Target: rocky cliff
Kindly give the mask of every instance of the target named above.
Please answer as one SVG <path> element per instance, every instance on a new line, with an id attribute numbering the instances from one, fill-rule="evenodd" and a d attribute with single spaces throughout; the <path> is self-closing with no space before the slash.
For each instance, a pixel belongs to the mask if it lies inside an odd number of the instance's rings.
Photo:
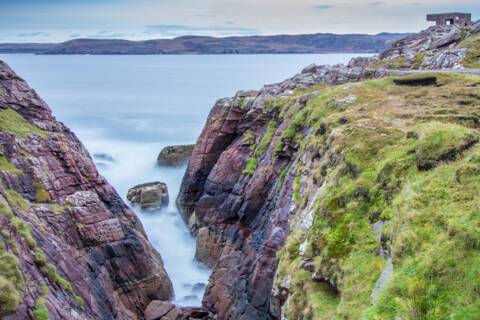
<path id="1" fill-rule="evenodd" d="M 35 92 L 4 63 L 0 61 L 0 301 L 0 318 L 5 319 L 142 319 L 144 309 L 151 300 L 168 300 L 172 295 L 172 287 L 159 255 L 149 244 L 138 218 L 122 201 L 113 188 L 98 173 L 88 153 L 72 132 L 61 123 L 56 121 L 48 107 Z"/>
<path id="2" fill-rule="evenodd" d="M 479 43 L 480 35 L 480 21 L 463 27 L 455 25 L 443 26 L 434 26 L 421 32 L 396 41 L 380 53 L 379 57 L 381 61 L 377 61 L 377 66 L 382 66 L 399 69 L 403 68 L 410 69 L 440 69 L 449 68 L 460 69 L 464 67 L 476 68 L 480 68 L 480 47 Z"/>
<path id="3" fill-rule="evenodd" d="M 480 77 L 467 74 L 416 74 L 398 78 L 387 63 L 395 49 L 389 49 L 377 59 L 353 59 L 348 66 L 309 66 L 299 74 L 281 83 L 267 86 L 258 91 L 241 91 L 234 97 L 219 100 L 213 108 L 194 149 L 178 198 L 185 220 L 197 237 L 197 258 L 214 269 L 202 303 L 219 319 L 380 319 L 438 319 L 446 315 L 460 319 L 470 319 L 480 311 L 478 300 L 479 222 L 478 212 L 479 170 Z M 478 31 L 473 26 L 463 40 L 478 46 Z M 410 55 L 399 54 L 402 59 L 409 59 Z M 426 55 L 437 54 L 426 48 Z M 433 27 L 427 34 L 437 33 Z"/>

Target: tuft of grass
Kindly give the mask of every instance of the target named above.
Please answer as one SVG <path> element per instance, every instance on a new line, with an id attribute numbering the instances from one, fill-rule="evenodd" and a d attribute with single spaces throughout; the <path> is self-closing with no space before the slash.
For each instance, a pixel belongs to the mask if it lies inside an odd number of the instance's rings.
<path id="1" fill-rule="evenodd" d="M 16 290 L 14 286 L 11 282 L 0 276 L 0 316 L 4 316 L 12 313 L 19 308 L 20 301 L 20 293 Z"/>
<path id="2" fill-rule="evenodd" d="M 257 159 L 252 157 L 247 160 L 247 164 L 245 168 L 242 173 L 244 175 L 252 176 L 255 172 L 257 165 Z"/>
<path id="3" fill-rule="evenodd" d="M 7 315 L 17 310 L 20 303 L 24 286 L 24 280 L 18 266 L 18 260 L 12 253 L 4 253 L 0 255 L 0 316 Z"/>
<path id="4" fill-rule="evenodd" d="M 302 201 L 302 199 L 300 195 L 300 176 L 296 176 L 294 179 L 293 184 L 293 198 L 297 205 L 300 205 Z"/>
<path id="5" fill-rule="evenodd" d="M 47 203 L 51 201 L 51 200 L 50 196 L 48 192 L 40 181 L 33 181 L 33 186 L 35 190 L 35 196 L 36 202 L 41 203 Z"/>
<path id="6" fill-rule="evenodd" d="M 277 124 L 275 120 L 271 120 L 268 124 L 267 129 L 260 143 L 256 149 L 254 154 L 256 158 L 257 158 L 264 154 L 264 153 L 270 144 L 276 130 Z"/>
<path id="7" fill-rule="evenodd" d="M 277 192 L 280 192 L 283 187 L 286 176 L 290 167 L 288 166 L 286 167 L 284 167 L 281 171 L 278 179 Z"/>
<path id="8" fill-rule="evenodd" d="M 48 310 L 45 305 L 43 298 L 39 298 L 35 305 L 34 314 L 34 320 L 47 320 L 49 319 L 49 315 Z"/>
<path id="9" fill-rule="evenodd" d="M 25 200 L 19 193 L 12 189 L 6 189 L 5 192 L 8 202 L 15 207 L 25 212 L 28 211 L 29 207 L 28 203 Z"/>
<path id="10" fill-rule="evenodd" d="M 0 195 L 0 213 L 4 215 L 8 220 L 11 220 L 14 216 L 12 211 L 9 205 L 6 200 L 2 197 Z"/>
<path id="11" fill-rule="evenodd" d="M 37 247 L 37 243 L 33 236 L 31 232 L 31 227 L 29 224 L 22 220 L 16 217 L 12 218 L 12 222 L 16 229 L 17 233 L 21 235 L 26 242 L 28 246 L 31 250 L 33 250 Z"/>
<path id="12" fill-rule="evenodd" d="M 413 69 L 419 69 L 422 65 L 423 61 L 427 55 L 426 52 L 417 52 L 414 57 L 413 62 Z"/>
<path id="13" fill-rule="evenodd" d="M 46 275 L 50 280 L 63 288 L 68 292 L 72 294 L 74 294 L 73 288 L 68 280 L 59 275 L 56 268 L 53 264 L 49 263 L 48 263 L 40 269 L 44 275 Z"/>
<path id="14" fill-rule="evenodd" d="M 79 306 L 83 308 L 85 303 L 82 297 L 78 296 L 79 295 L 74 295 L 74 298 L 76 302 Z"/>
<path id="15" fill-rule="evenodd" d="M 15 175 L 18 175 L 23 173 L 22 170 L 21 170 L 17 168 L 11 163 L 8 160 L 5 156 L 0 156 L 0 170 L 2 170 L 6 171 Z"/>
<path id="16" fill-rule="evenodd" d="M 275 148 L 275 152 L 277 155 L 281 153 L 282 152 L 285 145 L 285 142 L 287 139 L 295 141 L 296 143 L 300 143 L 302 139 L 301 135 L 297 134 L 305 124 L 306 118 L 305 119 L 305 114 L 303 112 L 295 115 L 293 119 L 290 123 L 286 130 L 283 132 L 281 137 L 280 142 Z"/>
<path id="17" fill-rule="evenodd" d="M 36 135 L 40 137 L 45 138 L 49 135 L 43 130 L 27 121 L 24 117 L 14 110 L 10 108 L 6 108 L 0 112 L 0 130 L 4 132 L 10 133 L 22 138 L 26 138 L 30 134 Z"/>

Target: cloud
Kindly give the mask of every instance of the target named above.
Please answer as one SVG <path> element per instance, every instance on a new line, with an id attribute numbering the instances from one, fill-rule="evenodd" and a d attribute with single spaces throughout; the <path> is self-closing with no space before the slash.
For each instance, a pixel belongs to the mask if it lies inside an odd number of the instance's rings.
<path id="1" fill-rule="evenodd" d="M 151 35 L 175 36 L 190 35 L 196 34 L 194 35 L 231 34 L 237 34 L 241 35 L 250 34 L 259 34 L 259 30 L 255 28 L 239 27 L 233 26 L 229 23 L 226 25 L 196 26 L 189 25 L 173 24 L 166 24 L 150 25 L 145 27 L 144 34 Z"/>
<path id="2" fill-rule="evenodd" d="M 81 37 L 81 34 L 77 33 L 72 33 L 74 34 L 70 34 L 69 37 L 72 38 L 77 38 Z"/>
<path id="3" fill-rule="evenodd" d="M 374 1 L 372 2 L 371 2 L 367 5 L 371 7 L 376 7 L 381 6 L 385 4 L 383 1 Z"/>
<path id="4" fill-rule="evenodd" d="M 88 38 L 95 39 L 118 39 L 125 38 L 129 36 L 129 34 L 125 33 L 115 32 L 107 30 L 102 30 L 96 33 L 85 36 Z"/>
<path id="5" fill-rule="evenodd" d="M 213 18 L 217 16 L 213 14 L 212 14 L 195 14 L 194 17 L 207 18 Z"/>
<path id="6" fill-rule="evenodd" d="M 51 35 L 50 33 L 44 32 L 24 32 L 26 33 L 21 33 L 15 34 L 15 36 L 20 37 L 47 37 Z"/>
<path id="7" fill-rule="evenodd" d="M 332 5 L 315 5 L 312 7 L 316 10 L 329 10 L 334 8 L 336 6 Z"/>

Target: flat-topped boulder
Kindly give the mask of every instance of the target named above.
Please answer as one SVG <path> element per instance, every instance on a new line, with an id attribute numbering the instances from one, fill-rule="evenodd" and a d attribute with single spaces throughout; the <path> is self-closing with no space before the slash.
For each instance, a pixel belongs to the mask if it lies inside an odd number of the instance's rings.
<path id="1" fill-rule="evenodd" d="M 148 183 L 142 184 L 132 187 L 127 194 L 127 199 L 131 202 L 139 205 L 143 209 L 158 209 L 162 207 L 167 206 L 169 202 L 168 189 L 166 184 L 162 182 L 152 182 Z"/>
<path id="2" fill-rule="evenodd" d="M 168 146 L 162 149 L 157 159 L 158 166 L 180 166 L 188 162 L 190 158 L 194 148 L 195 144 L 191 144 L 187 145 L 182 145 Z"/>

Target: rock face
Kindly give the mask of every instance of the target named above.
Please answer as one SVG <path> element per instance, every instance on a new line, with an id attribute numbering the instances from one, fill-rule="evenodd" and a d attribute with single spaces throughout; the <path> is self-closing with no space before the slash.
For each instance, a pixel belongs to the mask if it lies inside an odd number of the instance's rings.
<path id="1" fill-rule="evenodd" d="M 276 319 L 278 315 L 271 305 L 271 294 L 277 261 L 276 254 L 283 246 L 289 231 L 288 218 L 292 201 L 291 176 L 285 176 L 298 146 L 279 136 L 287 129 L 289 123 L 280 121 L 278 108 L 282 101 L 295 100 L 295 108 L 301 109 L 319 94 L 311 93 L 294 98 L 294 90 L 304 89 L 321 84 L 339 84 L 384 76 L 384 71 L 357 67 L 338 66 L 330 67 L 311 65 L 300 74 L 279 84 L 268 85 L 259 91 L 240 92 L 233 98 L 219 100 L 210 112 L 207 123 L 195 147 L 184 178 L 178 200 L 186 222 L 197 235 L 197 259 L 214 269 L 204 297 L 204 306 L 219 319 Z M 245 174 L 244 169 L 257 145 L 264 145 L 253 174 Z M 285 179 L 285 189 L 279 188 L 281 176 Z M 284 144 L 283 148 L 275 151 L 275 145 Z M 345 103 L 354 102 L 354 98 L 348 98 Z"/>
<path id="2" fill-rule="evenodd" d="M 165 271 L 159 254 L 149 244 L 139 220 L 98 172 L 88 153 L 73 133 L 61 123 L 56 121 L 47 105 L 35 92 L 4 63 L 0 61 L 0 229 L 0 261 L 2 266 L 7 260 L 12 265 L 7 275 L 1 267 L 0 282 L 9 282 L 9 307 L 1 310 L 1 319 L 31 319 L 49 314 L 50 319 L 133 319 L 142 318 L 145 307 L 153 300 L 168 300 L 172 295 L 171 283 Z"/>
<path id="3" fill-rule="evenodd" d="M 143 209 L 158 209 L 164 206 L 168 205 L 169 201 L 168 189 L 166 184 L 161 182 L 152 182 L 135 186 L 128 191 L 127 195 L 127 199 L 133 203 L 138 204 Z"/>
<path id="4" fill-rule="evenodd" d="M 463 27 L 455 25 L 441 26 L 433 26 L 421 32 L 396 41 L 379 54 L 379 58 L 394 65 L 398 68 L 417 69 L 432 69 L 459 68 L 463 68 L 463 61 L 468 54 L 469 48 L 461 43 L 463 40 L 479 32 L 480 21 Z"/>
<path id="5" fill-rule="evenodd" d="M 191 157 L 194 145 L 179 145 L 175 146 L 168 146 L 162 149 L 157 159 L 157 164 L 160 166 L 178 166 L 186 164 Z"/>

